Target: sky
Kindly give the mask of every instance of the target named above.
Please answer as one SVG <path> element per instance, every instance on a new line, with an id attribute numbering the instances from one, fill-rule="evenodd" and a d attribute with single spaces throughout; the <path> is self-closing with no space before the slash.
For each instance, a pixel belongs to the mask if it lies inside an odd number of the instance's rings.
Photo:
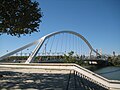
<path id="1" fill-rule="evenodd" d="M 2 35 L 0 37 L 1 46 L 0 47 L 0 56 L 4 55 L 6 53 L 14 50 L 18 48 L 36 40 L 47 34 L 57 31 L 67 30 L 74 31 L 81 34 L 82 35 L 87 39 L 94 49 L 102 49 L 102 52 L 105 54 L 112 54 L 114 50 L 117 53 L 115 54 L 120 54 L 120 9 L 120 0 L 35 0 L 40 4 L 39 6 L 41 9 L 43 13 L 42 21 L 40 24 L 40 28 L 39 26 L 40 32 L 38 33 L 34 33 L 30 35 L 22 36 L 19 38 L 14 36 Z"/>

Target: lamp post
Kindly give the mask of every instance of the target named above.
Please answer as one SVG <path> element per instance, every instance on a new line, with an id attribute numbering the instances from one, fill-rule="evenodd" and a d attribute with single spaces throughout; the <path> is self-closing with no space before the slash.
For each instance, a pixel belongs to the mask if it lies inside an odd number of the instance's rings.
<path id="1" fill-rule="evenodd" d="M 8 58 L 5 59 L 9 60 L 9 56 Z M 5 51 L 8 53 L 8 50 Z"/>
<path id="2" fill-rule="evenodd" d="M 27 49 L 28 56 L 29 56 L 29 52 L 28 51 L 29 49 Z"/>

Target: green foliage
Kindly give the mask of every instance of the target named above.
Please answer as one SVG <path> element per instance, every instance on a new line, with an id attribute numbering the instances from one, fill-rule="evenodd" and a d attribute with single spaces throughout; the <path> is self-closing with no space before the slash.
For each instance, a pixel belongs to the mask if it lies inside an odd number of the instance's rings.
<path id="1" fill-rule="evenodd" d="M 74 53 L 73 51 L 72 51 L 68 53 L 68 56 L 72 57 Z"/>
<path id="2" fill-rule="evenodd" d="M 19 37 L 22 35 L 30 34 L 34 32 L 38 32 L 40 30 L 37 30 L 39 26 L 40 21 L 41 22 L 40 18 L 42 17 L 41 9 L 37 6 L 39 5 L 38 2 L 34 1 L 33 3 L 31 0 L 0 0 L 0 34 L 3 35 L 1 34 L 6 34 Z"/>
<path id="3" fill-rule="evenodd" d="M 83 64 L 83 60 L 79 60 L 81 59 L 77 57 L 79 56 L 75 57 L 74 54 L 74 52 L 72 51 L 67 54 L 69 55 L 64 54 L 64 58 L 65 62 L 70 63 L 75 63 L 81 65 Z"/>
<path id="4" fill-rule="evenodd" d="M 76 60 L 75 59 L 73 56 L 74 52 L 72 51 L 67 54 L 69 55 L 64 54 L 64 58 L 65 62 L 70 63 L 75 63 Z"/>
<path id="5" fill-rule="evenodd" d="M 113 64 L 117 66 L 120 66 L 120 55 L 116 56 L 114 55 L 110 57 L 109 56 L 107 60 Z"/>
<path id="6" fill-rule="evenodd" d="M 10 56 L 12 57 L 8 57 L 0 61 L 1 62 L 13 63 L 24 62 L 27 60 L 28 56 Z"/>

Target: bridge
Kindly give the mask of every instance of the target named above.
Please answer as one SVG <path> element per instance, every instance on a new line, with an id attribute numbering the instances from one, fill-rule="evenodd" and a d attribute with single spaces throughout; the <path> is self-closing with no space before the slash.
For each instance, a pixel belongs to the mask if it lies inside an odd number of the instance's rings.
<path id="1" fill-rule="evenodd" d="M 43 49 L 43 53 L 42 54 L 46 55 L 47 53 L 49 57 L 52 52 L 52 55 L 51 56 L 56 53 L 57 53 L 58 56 L 59 56 L 69 53 L 70 51 L 74 51 L 77 56 L 80 56 L 80 53 L 82 56 L 82 50 L 83 52 L 82 48 L 83 50 L 86 46 L 87 49 L 89 49 L 88 53 L 90 57 L 92 56 L 92 52 L 93 52 L 98 56 L 102 56 L 95 50 L 94 50 L 90 43 L 80 34 L 72 31 L 57 31 L 59 32 L 54 32 L 44 36 L 40 38 L 40 39 L 26 45 L 11 52 L 10 52 L 7 54 L 0 57 L 0 60 L 4 60 L 3 59 L 15 54 L 18 52 L 19 52 L 26 49 L 27 48 L 37 44 L 37 45 L 33 51 L 31 53 L 29 57 L 26 61 L 25 63 L 28 63 L 33 62 L 37 54 L 41 54 L 39 53 L 40 49 L 42 51 L 41 49 Z M 51 44 L 50 46 L 49 44 L 49 50 L 47 51 L 46 52 L 48 44 L 48 43 L 50 40 L 51 39 L 50 45 Z M 84 48 L 80 47 L 82 46 L 82 42 L 85 45 Z M 57 38 L 55 44 L 53 41 L 55 41 L 55 37 Z M 53 48 L 54 53 L 53 54 L 51 48 Z M 58 48 L 60 50 L 57 52 Z M 70 46 L 73 48 L 70 49 Z M 84 56 L 86 54 L 84 53 L 83 53 Z M 58 38 L 59 36 L 60 38 L 59 40 Z M 67 50 L 69 47 L 69 51 Z M 86 49 L 83 51 L 87 51 Z M 70 37 L 67 36 L 69 35 Z M 61 50 L 63 49 L 64 51 Z M 61 38 L 60 36 L 61 34 Z M 59 47 L 58 45 L 59 43 Z M 71 46 L 75 46 L 73 47 Z M 79 41 L 81 42 L 78 42 Z M 81 46 L 80 45 L 81 43 Z"/>
<path id="2" fill-rule="evenodd" d="M 11 52 L 7 53 L 7 54 L 0 57 L 0 60 L 4 60 L 2 59 L 7 58 L 16 53 L 17 53 L 34 45 L 36 45 L 35 49 L 32 51 L 28 58 L 25 62 L 24 64 L 17 64 L 11 63 L 13 64 L 8 64 L 0 63 L 0 66 L 1 70 L 5 68 L 12 68 L 13 71 L 15 68 L 20 70 L 21 69 L 25 69 L 27 74 L 31 72 L 30 69 L 39 69 L 50 70 L 50 72 L 54 70 L 60 71 L 61 70 L 68 70 L 70 71 L 68 79 L 68 81 L 67 85 L 66 90 L 70 90 L 69 86 L 70 87 L 69 83 L 71 76 L 71 72 L 74 77 L 74 89 L 71 90 L 79 90 L 79 88 L 84 88 L 81 90 L 94 90 L 98 89 L 103 90 L 119 90 L 120 88 L 120 81 L 114 80 L 109 80 L 101 76 L 86 69 L 76 64 L 64 64 L 66 63 L 58 64 L 44 64 L 46 63 L 42 64 L 32 64 L 32 63 L 35 59 L 35 58 L 39 52 L 39 51 L 43 49 L 44 55 L 52 56 L 53 55 L 54 57 L 56 52 L 58 56 L 62 56 L 64 54 L 67 54 L 65 49 L 69 49 L 69 51 L 72 51 L 76 49 L 77 51 L 74 51 L 77 56 L 79 56 L 78 48 L 80 47 L 79 43 L 78 42 L 77 43 L 78 39 L 83 41 L 83 42 L 87 47 L 89 50 L 89 54 L 90 58 L 92 57 L 92 53 L 94 53 L 98 56 L 102 56 L 95 50 L 94 50 L 90 43 L 89 43 L 87 39 L 84 38 L 81 34 L 71 31 L 57 31 L 59 32 L 54 32 L 44 36 L 40 38 L 40 39 L 26 45 Z M 57 44 L 56 42 L 56 47 L 55 45 L 54 47 L 55 43 L 53 43 L 55 40 L 55 36 L 56 38 L 61 37 L 63 38 L 61 39 L 56 40 Z M 76 42 L 72 44 L 74 45 L 72 46 L 76 46 L 71 49 L 70 48 L 65 46 L 70 46 L 72 43 L 69 42 Z M 63 50 L 64 50 L 64 53 L 62 52 L 63 53 L 57 53 L 57 49 L 60 52 Z M 47 52 L 47 47 L 48 43 L 52 45 L 49 45 L 49 49 Z M 52 47 L 55 53 L 54 54 L 52 53 L 51 55 L 52 49 Z M 63 43 L 63 42 L 65 38 L 63 36 L 65 36 L 67 40 Z M 71 39 L 68 39 L 68 35 L 70 35 Z M 73 38 L 77 37 L 77 39 L 76 40 Z M 66 43 L 68 45 L 64 45 L 62 45 Z M 49 43 L 50 39 L 52 41 Z M 62 36 L 58 36 L 59 35 L 60 35 Z M 60 45 L 62 46 L 57 46 Z M 65 47 L 64 49 L 63 46 Z M 60 43 L 61 41 L 61 45 Z M 91 61 L 90 59 L 89 61 Z M 29 72 L 28 70 L 29 68 Z M 68 41 L 68 44 L 67 43 Z"/>

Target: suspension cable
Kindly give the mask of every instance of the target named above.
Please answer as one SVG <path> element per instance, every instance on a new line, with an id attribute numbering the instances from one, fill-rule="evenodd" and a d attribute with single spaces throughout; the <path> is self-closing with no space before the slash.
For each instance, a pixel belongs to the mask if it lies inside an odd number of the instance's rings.
<path id="1" fill-rule="evenodd" d="M 51 53 L 52 48 L 55 37 L 55 36 L 54 34 L 52 41 L 49 52 Z"/>
<path id="2" fill-rule="evenodd" d="M 69 51 L 68 52 L 74 51 L 73 50 L 73 44 L 72 46 L 73 42 L 73 35 L 71 33 L 70 35 L 69 38 L 70 36 L 69 41 Z"/>
<path id="3" fill-rule="evenodd" d="M 55 53 L 57 53 L 57 51 L 59 40 L 59 36 L 58 39 L 56 43 Z"/>
<path id="4" fill-rule="evenodd" d="M 49 39 L 49 37 L 46 42 L 43 46 L 44 46 L 43 49 L 42 54 L 45 54 L 46 56 L 46 50 Z"/>
<path id="5" fill-rule="evenodd" d="M 61 50 L 61 56 L 63 51 L 62 52 L 63 47 L 62 49 L 63 45 L 63 40 L 65 39 L 61 39 L 61 47 L 60 52 Z M 62 35 L 62 38 L 64 38 L 64 32 Z"/>
<path id="6" fill-rule="evenodd" d="M 67 35 L 69 34 L 66 34 L 66 39 L 65 43 L 66 41 L 65 50 L 67 54 L 67 50 L 68 46 L 67 43 L 68 39 Z"/>
<path id="7" fill-rule="evenodd" d="M 47 47 L 49 40 L 49 39 L 48 37 L 45 48 L 46 51 L 45 51 L 47 55 Z"/>
<path id="8" fill-rule="evenodd" d="M 73 52 L 75 49 L 75 47 L 74 42 L 75 44 L 74 38 L 74 34 L 73 36 Z"/>
<path id="9" fill-rule="evenodd" d="M 78 38 L 76 36 L 76 55 L 77 57 L 78 49 L 77 51 L 78 42 Z"/>
<path id="10" fill-rule="evenodd" d="M 70 36 L 69 34 L 68 43 L 68 53 L 70 50 Z"/>
<path id="11" fill-rule="evenodd" d="M 78 37 L 76 37 L 76 57 L 78 54 Z"/>
<path id="12" fill-rule="evenodd" d="M 67 54 L 67 34 L 64 36 L 66 36 L 65 39 L 65 54 Z"/>
<path id="13" fill-rule="evenodd" d="M 78 56 L 80 56 L 80 42 L 78 37 L 77 41 L 78 39 L 77 49 L 78 47 Z"/>

